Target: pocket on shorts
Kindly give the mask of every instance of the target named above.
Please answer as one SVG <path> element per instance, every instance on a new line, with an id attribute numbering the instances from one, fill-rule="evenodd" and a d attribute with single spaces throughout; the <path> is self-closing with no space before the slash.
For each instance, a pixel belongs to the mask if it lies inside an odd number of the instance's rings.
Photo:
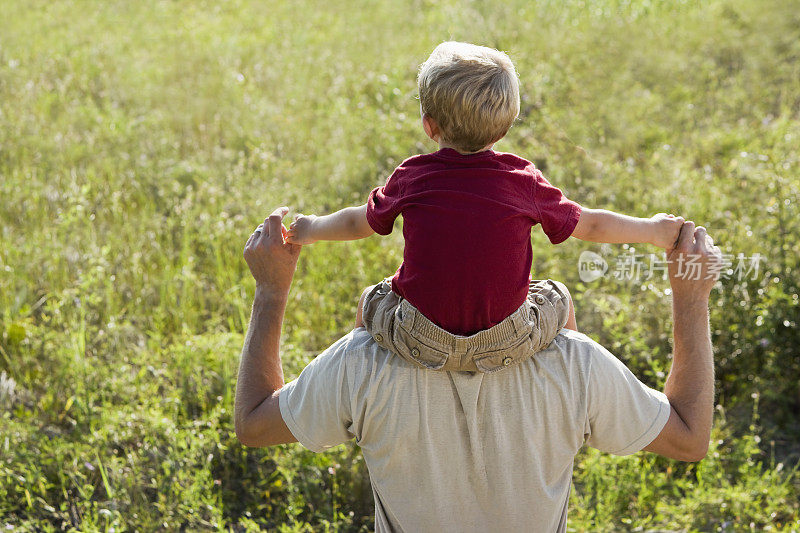
<path id="1" fill-rule="evenodd" d="M 533 355 L 531 336 L 523 336 L 518 343 L 509 347 L 489 352 L 483 352 L 472 359 L 480 372 L 489 373 L 498 371 L 518 363 L 529 358 Z"/>
<path id="2" fill-rule="evenodd" d="M 400 320 L 396 320 L 394 324 L 392 335 L 393 343 L 398 355 L 411 362 L 431 370 L 440 370 L 445 364 L 449 356 L 448 353 L 428 345 L 421 341 L 414 333 L 403 326 Z"/>

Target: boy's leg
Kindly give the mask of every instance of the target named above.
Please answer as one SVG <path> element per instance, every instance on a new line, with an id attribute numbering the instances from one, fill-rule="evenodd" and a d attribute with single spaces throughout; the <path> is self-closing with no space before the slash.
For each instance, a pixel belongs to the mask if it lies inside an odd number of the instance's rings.
<path id="1" fill-rule="evenodd" d="M 578 332 L 578 329 L 575 316 L 575 312 L 572 298 L 570 293 L 567 296 L 569 306 L 569 310 L 568 319 L 565 325 L 565 328 L 573 330 Z"/>
<path id="2" fill-rule="evenodd" d="M 535 320 L 534 327 L 538 328 L 541 333 L 541 349 L 549 344 L 558 334 L 561 329 L 565 328 L 577 331 L 577 325 L 572 298 L 568 288 L 561 281 L 548 280 L 531 280 L 528 302 L 534 312 L 531 316 Z"/>

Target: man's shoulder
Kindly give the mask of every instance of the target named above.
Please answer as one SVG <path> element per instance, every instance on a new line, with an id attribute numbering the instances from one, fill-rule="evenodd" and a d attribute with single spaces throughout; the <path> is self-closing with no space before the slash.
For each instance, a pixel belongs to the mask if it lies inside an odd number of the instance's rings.
<path id="1" fill-rule="evenodd" d="M 358 328 L 350 332 L 337 341 L 315 359 L 335 359 L 342 364 L 360 368 L 390 364 L 395 364 L 401 366 L 411 366 L 406 361 L 399 357 L 394 356 L 388 351 L 379 346 L 365 328 Z M 611 358 L 616 359 L 609 351 L 597 342 L 583 333 L 563 328 L 549 347 L 538 354 L 542 357 L 562 359 L 570 364 L 586 367 L 591 366 L 592 359 L 603 358 Z"/>
<path id="2" fill-rule="evenodd" d="M 616 372 L 623 371 L 628 366 L 611 353 L 608 349 L 585 334 L 564 328 L 550 345 L 550 349 L 555 349 L 562 359 L 585 377 L 590 373 L 604 372 L 612 369 Z"/>
<path id="3" fill-rule="evenodd" d="M 335 358 L 343 360 L 352 359 L 356 360 L 362 358 L 373 350 L 374 341 L 364 328 L 357 328 L 348 333 L 335 342 L 315 359 L 326 358 Z"/>
<path id="4" fill-rule="evenodd" d="M 566 363 L 580 368 L 582 372 L 588 372 L 594 361 L 600 358 L 604 359 L 610 357 L 616 359 L 606 348 L 585 334 L 580 332 L 564 328 L 545 351 L 558 358 L 563 359 Z"/>
<path id="5" fill-rule="evenodd" d="M 358 328 L 351 331 L 337 341 L 313 360 L 311 364 L 336 364 L 346 366 L 349 371 L 368 371 L 369 367 L 379 364 L 384 364 L 391 354 L 379 346 L 365 328 Z"/>
<path id="6" fill-rule="evenodd" d="M 405 381 L 413 378 L 413 374 L 421 370 L 425 372 L 439 372 L 418 368 L 378 345 L 364 328 L 359 328 L 352 331 L 337 341 L 315 359 L 309 366 L 324 365 L 326 370 L 323 375 L 346 375 L 351 385 L 357 389 L 364 386 L 367 382 L 379 381 L 385 383 L 385 379 Z M 624 365 L 605 348 L 585 334 L 564 328 L 548 347 L 531 357 L 530 362 L 533 366 L 530 371 L 539 372 L 548 367 L 552 371 L 584 381 L 595 365 Z M 334 372 L 333 366 L 339 370 Z M 505 372 L 498 372 L 501 376 Z"/>
<path id="7" fill-rule="evenodd" d="M 584 333 L 566 328 L 562 328 L 557 338 L 558 340 L 560 338 L 564 346 L 574 350 L 584 351 L 589 350 L 604 349 L 601 345 Z"/>

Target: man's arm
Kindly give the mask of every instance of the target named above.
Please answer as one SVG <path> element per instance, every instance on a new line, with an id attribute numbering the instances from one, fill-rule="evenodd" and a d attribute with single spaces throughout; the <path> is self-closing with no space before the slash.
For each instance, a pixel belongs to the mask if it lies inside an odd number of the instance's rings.
<path id="1" fill-rule="evenodd" d="M 287 236 L 287 242 L 303 245 L 313 243 L 320 240 L 342 241 L 366 238 L 374 233 L 367 220 L 367 204 L 355 207 L 349 207 L 328 215 L 321 216 L 311 215 L 297 215 L 294 221 L 290 226 Z"/>
<path id="2" fill-rule="evenodd" d="M 587 241 L 602 243 L 648 243 L 664 248 L 672 248 L 675 244 L 684 219 L 660 213 L 650 218 L 637 218 L 605 210 L 597 209 L 582 208 L 580 218 L 572 234 L 576 238 Z"/>
<path id="3" fill-rule="evenodd" d="M 289 290 L 300 252 L 301 246 L 284 242 L 286 230 L 281 221 L 289 209 L 284 207 L 276 210 L 251 235 L 245 247 L 244 255 L 256 283 L 256 290 L 251 319 L 243 348 L 236 388 L 234 421 L 236 436 L 243 445 L 256 447 L 297 441 L 285 424 L 280 412 L 278 394 L 284 382 L 280 356 L 280 334 Z"/>
<path id="4" fill-rule="evenodd" d="M 716 275 L 709 276 L 710 266 L 721 262 L 721 253 L 702 227 L 694 228 L 693 222 L 686 222 L 682 228 L 678 243 L 668 256 L 670 281 L 673 293 L 674 351 L 672 367 L 666 382 L 664 392 L 671 405 L 670 417 L 661 432 L 644 450 L 682 461 L 699 461 L 706 456 L 711 430 L 714 405 L 714 377 L 712 348 L 710 338 L 708 312 L 709 294 L 716 280 Z M 697 279 L 688 277 L 679 271 L 679 263 L 686 259 L 687 255 L 696 255 L 702 267 Z"/>

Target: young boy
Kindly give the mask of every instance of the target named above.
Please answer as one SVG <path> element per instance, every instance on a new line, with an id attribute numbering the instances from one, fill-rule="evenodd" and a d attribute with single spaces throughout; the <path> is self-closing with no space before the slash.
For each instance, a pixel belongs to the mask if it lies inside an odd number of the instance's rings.
<path id="1" fill-rule="evenodd" d="M 577 330 L 570 295 L 562 283 L 530 280 L 532 257 L 530 229 L 538 223 L 554 245 L 574 236 L 582 240 L 605 243 L 650 243 L 666 249 L 674 245 L 684 219 L 661 213 L 646 220 L 579 206 L 546 180 L 533 164 L 517 155 L 492 151 L 493 144 L 503 138 L 519 114 L 519 88 L 516 70 L 506 54 L 490 48 L 457 42 L 441 43 L 420 68 L 418 82 L 424 132 L 440 146 L 437 152 L 411 157 L 396 168 L 384 186 L 372 190 L 366 204 L 323 216 L 296 216 L 288 231 L 287 242 L 309 244 L 319 240 L 350 240 L 390 233 L 396 216 L 403 214 L 404 260 L 392 280 L 367 289 L 360 300 L 356 326 L 365 325 L 378 343 L 408 360 L 428 368 L 492 372 L 515 363 L 546 347 L 564 326 Z"/>

